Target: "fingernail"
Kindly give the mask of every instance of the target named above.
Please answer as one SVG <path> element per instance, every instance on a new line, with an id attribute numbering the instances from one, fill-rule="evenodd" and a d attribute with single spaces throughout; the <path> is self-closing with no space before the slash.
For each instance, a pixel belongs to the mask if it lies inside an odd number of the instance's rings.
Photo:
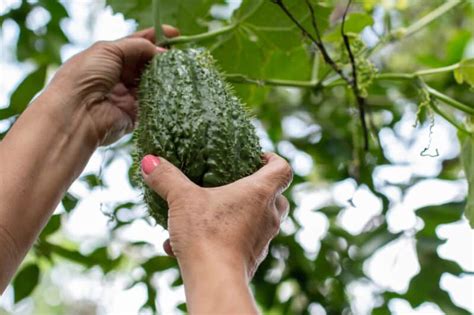
<path id="1" fill-rule="evenodd" d="M 141 165 L 142 171 L 146 174 L 148 175 L 149 174 L 158 166 L 159 162 L 159 158 L 155 156 L 151 155 L 146 155 L 142 160 Z"/>
<path id="2" fill-rule="evenodd" d="M 157 46 L 156 48 L 158 52 L 166 52 L 168 49 L 161 47 Z"/>

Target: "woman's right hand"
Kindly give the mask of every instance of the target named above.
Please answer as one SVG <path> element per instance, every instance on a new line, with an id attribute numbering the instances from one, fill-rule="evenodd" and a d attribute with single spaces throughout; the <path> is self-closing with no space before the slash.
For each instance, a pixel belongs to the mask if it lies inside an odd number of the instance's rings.
<path id="1" fill-rule="evenodd" d="M 292 172 L 288 163 L 277 154 L 264 154 L 265 165 L 254 174 L 227 185 L 213 188 L 199 187 L 188 179 L 180 170 L 164 159 L 149 155 L 145 156 L 142 161 L 142 173 L 146 183 L 168 202 L 169 208 L 168 227 L 171 239 L 163 244 L 167 253 L 176 256 L 182 269 L 197 265 L 199 261 L 218 260 L 232 264 L 235 269 L 244 271 L 248 280 L 252 277 L 259 264 L 266 256 L 270 240 L 278 233 L 281 220 L 287 215 L 289 203 L 281 194 L 292 181 Z"/>

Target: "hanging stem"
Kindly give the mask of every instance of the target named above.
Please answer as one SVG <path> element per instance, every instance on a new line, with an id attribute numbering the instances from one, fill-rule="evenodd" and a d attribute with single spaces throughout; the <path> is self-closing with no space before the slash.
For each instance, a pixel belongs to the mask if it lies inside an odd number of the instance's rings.
<path id="1" fill-rule="evenodd" d="M 474 115 L 474 108 L 460 102 L 428 86 L 426 86 L 427 91 L 433 96 L 438 99 L 451 106 L 459 110 L 469 114 Z"/>
<path id="2" fill-rule="evenodd" d="M 155 37 L 155 43 L 158 44 L 163 42 L 166 38 L 162 29 L 162 25 L 160 15 L 160 0 L 153 0 L 152 5 L 152 11 L 154 23 Z"/>

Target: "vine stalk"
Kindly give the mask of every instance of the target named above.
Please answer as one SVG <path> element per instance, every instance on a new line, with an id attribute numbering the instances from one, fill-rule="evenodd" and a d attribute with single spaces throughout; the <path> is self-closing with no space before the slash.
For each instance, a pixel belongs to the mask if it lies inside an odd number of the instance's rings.
<path id="1" fill-rule="evenodd" d="M 235 23 L 228 25 L 213 31 L 188 36 L 184 35 L 172 38 L 167 38 L 158 42 L 162 45 L 166 45 L 166 46 L 170 45 L 183 44 L 193 42 L 198 42 L 207 39 L 213 38 L 223 34 L 228 33 L 233 30 L 238 26 L 238 23 Z"/>
<path id="2" fill-rule="evenodd" d="M 153 0 L 152 5 L 152 11 L 154 24 L 155 36 L 155 43 L 158 44 L 164 41 L 166 38 L 163 31 L 162 26 L 160 14 L 160 0 Z"/>

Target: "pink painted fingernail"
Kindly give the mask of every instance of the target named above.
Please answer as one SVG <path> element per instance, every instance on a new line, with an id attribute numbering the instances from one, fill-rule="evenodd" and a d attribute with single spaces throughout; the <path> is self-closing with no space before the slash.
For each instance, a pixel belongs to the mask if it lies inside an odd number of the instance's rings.
<path id="1" fill-rule="evenodd" d="M 159 165 L 159 158 L 155 156 L 151 155 L 146 155 L 142 160 L 141 165 L 142 171 L 146 174 L 148 175 L 149 174 Z"/>
<path id="2" fill-rule="evenodd" d="M 168 49 L 161 47 L 157 46 L 156 48 L 158 52 L 166 52 Z"/>

